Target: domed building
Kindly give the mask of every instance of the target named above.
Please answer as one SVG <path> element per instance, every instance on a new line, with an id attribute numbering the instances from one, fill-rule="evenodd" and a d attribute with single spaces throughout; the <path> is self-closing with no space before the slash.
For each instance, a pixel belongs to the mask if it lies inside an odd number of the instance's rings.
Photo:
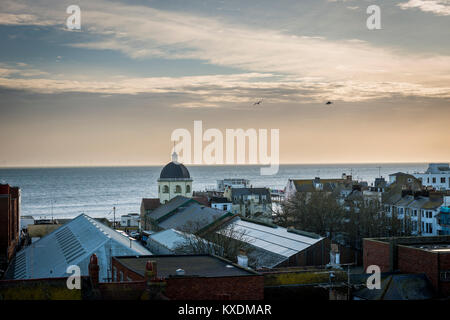
<path id="1" fill-rule="evenodd" d="M 172 162 L 168 163 L 162 170 L 160 176 L 158 180 L 158 196 L 161 204 L 165 203 L 177 196 L 182 196 L 192 198 L 192 180 L 189 173 L 188 169 L 182 164 L 178 162 L 178 156 L 175 151 L 172 155 Z"/>

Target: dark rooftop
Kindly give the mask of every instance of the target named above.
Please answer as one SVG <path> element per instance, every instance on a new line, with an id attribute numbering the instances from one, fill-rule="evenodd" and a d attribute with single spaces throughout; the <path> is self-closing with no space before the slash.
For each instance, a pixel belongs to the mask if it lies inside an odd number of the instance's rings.
<path id="1" fill-rule="evenodd" d="M 188 170 L 187 169 L 183 164 L 174 162 L 170 162 L 163 168 L 160 175 L 160 179 L 190 179 L 190 175 Z"/>
<path id="2" fill-rule="evenodd" d="M 186 272 L 184 276 L 215 277 L 242 276 L 258 275 L 258 273 L 248 270 L 219 257 L 211 255 L 153 255 L 135 257 L 137 256 L 114 257 L 114 258 L 128 268 L 143 276 L 145 273 L 145 267 L 148 260 L 156 261 L 157 265 L 157 277 L 167 278 L 171 276 L 176 276 L 176 269 L 182 269 Z"/>
<path id="3" fill-rule="evenodd" d="M 143 198 L 141 204 L 142 207 L 143 205 L 144 210 L 153 210 L 157 208 L 161 205 L 160 200 L 159 198 Z"/>
<path id="4" fill-rule="evenodd" d="M 391 241 L 395 241 L 397 245 L 401 245 L 424 250 L 431 251 L 437 253 L 441 253 L 450 254 L 450 235 L 440 235 L 438 236 L 422 236 L 414 237 L 416 236 L 406 237 L 384 238 L 369 238 L 368 240 L 378 241 L 387 243 Z"/>

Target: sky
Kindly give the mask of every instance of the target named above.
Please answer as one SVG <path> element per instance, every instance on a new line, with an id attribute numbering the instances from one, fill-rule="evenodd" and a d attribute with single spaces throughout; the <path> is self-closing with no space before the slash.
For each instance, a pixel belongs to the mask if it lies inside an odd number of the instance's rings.
<path id="1" fill-rule="evenodd" d="M 169 161 L 172 146 L 171 132 L 183 127 L 193 132 L 194 120 L 202 120 L 204 128 L 231 129 L 279 129 L 280 163 L 450 162 L 450 0 L 209 0 L 108 1 L 104 0 L 1 0 L 0 6 L 0 166 L 159 165 Z M 81 10 L 81 30 L 69 30 L 66 25 L 69 5 L 78 5 Z M 370 4 L 380 6 L 381 30 L 369 30 L 366 24 Z"/>

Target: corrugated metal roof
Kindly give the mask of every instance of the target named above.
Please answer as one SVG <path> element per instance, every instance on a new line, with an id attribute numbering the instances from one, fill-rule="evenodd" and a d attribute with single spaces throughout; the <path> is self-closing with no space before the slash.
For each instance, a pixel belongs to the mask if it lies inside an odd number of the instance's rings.
<path id="1" fill-rule="evenodd" d="M 148 237 L 152 240 L 158 243 L 171 250 L 175 249 L 180 245 L 186 242 L 186 237 L 191 235 L 184 233 L 181 232 L 174 229 L 169 229 L 167 230 L 161 231 L 153 234 Z"/>
<path id="2" fill-rule="evenodd" d="M 19 252 L 8 269 L 6 275 L 6 279 L 26 279 L 41 278 L 64 277 L 69 275 L 66 272 L 68 266 L 73 265 L 78 265 L 81 270 L 81 275 L 88 275 L 88 267 L 90 256 L 94 253 L 97 255 L 100 267 L 100 280 L 107 279 L 111 256 L 140 255 L 151 255 L 151 252 L 130 237 L 123 235 L 86 215 L 82 214 Z"/>
<path id="3" fill-rule="evenodd" d="M 243 235 L 242 238 L 248 243 L 253 246 L 287 258 L 302 251 L 324 239 L 322 238 L 316 239 L 290 232 L 286 228 L 278 227 L 274 228 L 245 221 L 239 219 L 232 223 L 229 227 L 234 226 L 236 233 L 232 233 L 238 236 Z"/>
<path id="4" fill-rule="evenodd" d="M 158 224 L 158 226 L 164 229 L 177 229 L 187 231 L 182 229 L 192 227 L 201 229 L 212 223 L 221 217 L 227 214 L 227 212 L 222 210 L 206 207 L 194 201 L 187 203 L 185 207 L 179 208 L 177 212 L 171 216 L 167 218 Z M 187 230 L 193 232 L 199 230 Z"/>
<path id="5" fill-rule="evenodd" d="M 172 199 L 168 202 L 164 204 L 163 204 L 157 208 L 152 212 L 149 215 L 149 217 L 155 220 L 162 218 L 171 212 L 191 201 L 193 199 L 182 196 L 176 196 L 176 197 Z"/>

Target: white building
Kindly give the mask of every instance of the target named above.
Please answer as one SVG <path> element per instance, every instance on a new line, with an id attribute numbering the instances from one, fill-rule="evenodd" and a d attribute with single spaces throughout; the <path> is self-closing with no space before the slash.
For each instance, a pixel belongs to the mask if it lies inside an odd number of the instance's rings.
<path id="1" fill-rule="evenodd" d="M 448 163 L 431 163 L 425 173 L 415 173 L 414 176 L 418 179 L 422 181 L 422 185 L 425 186 L 432 187 L 437 190 L 450 190 L 450 168 Z"/>
<path id="2" fill-rule="evenodd" d="M 229 179 L 217 180 L 217 191 L 225 191 L 226 188 L 245 188 L 249 186 L 251 182 L 247 179 L 237 178 L 231 178 Z"/>
<path id="3" fill-rule="evenodd" d="M 136 213 L 129 213 L 131 214 L 122 215 L 121 217 L 120 226 L 123 227 L 139 227 L 140 217 L 140 215 Z"/>
<path id="4" fill-rule="evenodd" d="M 392 217 L 392 213 L 396 214 L 397 218 L 403 221 L 403 227 L 405 231 L 407 224 L 412 223 L 408 228 L 410 228 L 412 235 L 431 236 L 439 235 L 439 231 L 443 228 L 438 224 L 438 217 L 441 207 L 450 202 L 450 196 L 445 196 L 441 198 L 433 198 L 422 196 L 415 197 L 411 195 L 407 195 L 403 197 L 400 195 L 395 195 L 384 203 L 387 209 L 388 216 Z"/>
<path id="5" fill-rule="evenodd" d="M 220 210 L 230 212 L 232 211 L 232 201 L 231 201 L 224 197 L 212 197 L 210 202 L 211 204 L 211 208 L 219 209 Z"/>

